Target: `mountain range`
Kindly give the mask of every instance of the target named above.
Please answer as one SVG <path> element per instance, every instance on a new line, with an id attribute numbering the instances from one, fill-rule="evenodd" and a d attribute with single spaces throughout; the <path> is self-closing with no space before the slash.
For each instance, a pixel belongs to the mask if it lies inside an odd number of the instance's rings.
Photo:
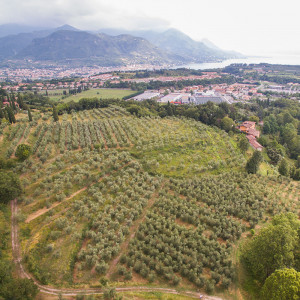
<path id="1" fill-rule="evenodd" d="M 0 63 L 29 61 L 53 64 L 85 65 L 116 66 L 135 64 L 150 64 L 152 65 L 198 63 L 241 57 L 241 54 L 222 50 L 207 40 L 195 41 L 185 34 L 175 29 L 169 29 L 163 32 L 149 31 L 129 31 L 118 29 L 103 29 L 97 32 L 91 32 L 83 31 L 68 25 L 65 25 L 57 28 L 36 30 L 31 31 L 27 26 L 22 33 L 22 28 L 13 23 L 12 27 L 0 25 Z M 4 35 L 13 31 L 15 34 Z"/>

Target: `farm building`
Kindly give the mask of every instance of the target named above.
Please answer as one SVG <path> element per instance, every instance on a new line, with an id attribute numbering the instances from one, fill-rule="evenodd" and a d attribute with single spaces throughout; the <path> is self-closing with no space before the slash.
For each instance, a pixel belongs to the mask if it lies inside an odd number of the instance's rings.
<path id="1" fill-rule="evenodd" d="M 149 92 L 147 91 L 142 94 L 135 96 L 133 99 L 137 101 L 140 101 L 152 99 L 160 96 L 160 93 L 158 92 Z"/>
<path id="2" fill-rule="evenodd" d="M 262 151 L 263 147 L 262 145 L 258 143 L 255 137 L 251 135 L 248 135 L 246 136 L 249 142 L 251 147 L 255 149 L 255 150 Z"/>
<path id="3" fill-rule="evenodd" d="M 160 99 L 160 102 L 165 103 L 169 102 L 172 103 L 176 103 L 180 102 L 181 104 L 181 100 L 183 95 L 180 93 L 171 93 L 165 96 Z"/>

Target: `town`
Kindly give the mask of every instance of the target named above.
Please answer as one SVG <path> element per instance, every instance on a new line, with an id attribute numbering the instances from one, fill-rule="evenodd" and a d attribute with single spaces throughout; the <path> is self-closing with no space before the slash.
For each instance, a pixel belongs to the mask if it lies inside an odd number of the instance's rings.
<path id="1" fill-rule="evenodd" d="M 299 79 L 281 84 L 266 80 L 257 80 L 257 74 L 262 77 L 274 73 L 274 71 L 266 70 L 253 66 L 250 70 L 246 69 L 242 75 L 232 75 L 225 70 L 218 70 L 202 71 L 200 75 L 184 74 L 183 76 L 180 71 L 174 75 L 161 75 L 153 69 L 149 77 L 134 76 L 138 70 L 132 72 L 131 68 L 126 68 L 116 71 L 109 70 L 102 68 L 84 68 L 61 71 L 60 75 L 64 78 L 59 78 L 57 71 L 41 69 L 31 70 L 0 71 L 1 88 L 9 92 L 32 92 L 47 96 L 50 95 L 60 96 L 66 99 L 69 95 L 88 90 L 95 90 L 105 88 L 119 88 L 136 90 L 136 89 L 144 91 L 132 99 L 139 101 L 154 99 L 161 103 L 186 104 L 204 104 L 210 101 L 216 103 L 220 103 L 225 102 L 229 104 L 240 102 L 247 102 L 255 100 L 260 100 L 264 101 L 277 99 L 283 96 L 296 99 L 300 92 L 300 84 Z M 151 89 L 151 85 L 159 84 L 160 88 L 156 89 Z M 227 82 L 226 78 L 231 75 L 231 82 Z M 6 79 L 2 74 L 6 73 Z M 254 75 L 248 76 L 249 73 Z M 43 75 L 47 74 L 44 79 Z"/>

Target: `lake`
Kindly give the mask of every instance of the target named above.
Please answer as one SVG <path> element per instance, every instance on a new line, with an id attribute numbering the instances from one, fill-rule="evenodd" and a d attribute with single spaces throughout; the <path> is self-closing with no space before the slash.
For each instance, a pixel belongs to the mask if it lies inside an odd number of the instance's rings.
<path id="1" fill-rule="evenodd" d="M 277 56 L 267 57 L 250 57 L 238 59 L 231 59 L 225 60 L 221 62 L 203 63 L 195 64 L 189 64 L 180 66 L 176 66 L 171 69 L 183 68 L 194 69 L 198 70 L 213 69 L 223 68 L 230 65 L 231 64 L 252 64 L 267 63 L 271 64 L 294 65 L 300 65 L 300 55 L 275 55 Z"/>

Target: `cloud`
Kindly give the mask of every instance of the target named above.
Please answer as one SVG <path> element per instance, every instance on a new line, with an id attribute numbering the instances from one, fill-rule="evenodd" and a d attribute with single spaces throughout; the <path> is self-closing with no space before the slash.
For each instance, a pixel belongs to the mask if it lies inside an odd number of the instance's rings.
<path id="1" fill-rule="evenodd" d="M 169 27 L 169 22 L 161 18 L 149 15 L 142 10 L 138 11 L 135 8 L 136 1 L 124 1 L 116 0 L 106 1 L 88 0 L 84 1 L 80 0 L 25 0 L 13 0 L 5 2 L 0 11 L 0 17 L 1 23 L 19 23 L 27 25 L 44 26 L 59 26 L 66 23 L 85 29 L 94 30 L 105 27 L 111 27 L 129 29 L 157 29 Z"/>
<path id="2" fill-rule="evenodd" d="M 0 0 L 0 23 L 15 23 L 45 27 L 56 27 L 64 24 L 68 24 L 86 30 L 97 30 L 110 27 L 114 28 L 152 30 L 160 30 L 174 27 L 188 34 L 195 39 L 200 40 L 204 37 L 211 39 L 221 48 L 232 49 L 246 53 L 276 50 L 299 50 L 299 21 L 298 12 L 300 7 L 299 0 L 285 0 L 285 4 L 271 0 L 254 0 L 248 2 L 237 0 L 125 0 Z"/>

